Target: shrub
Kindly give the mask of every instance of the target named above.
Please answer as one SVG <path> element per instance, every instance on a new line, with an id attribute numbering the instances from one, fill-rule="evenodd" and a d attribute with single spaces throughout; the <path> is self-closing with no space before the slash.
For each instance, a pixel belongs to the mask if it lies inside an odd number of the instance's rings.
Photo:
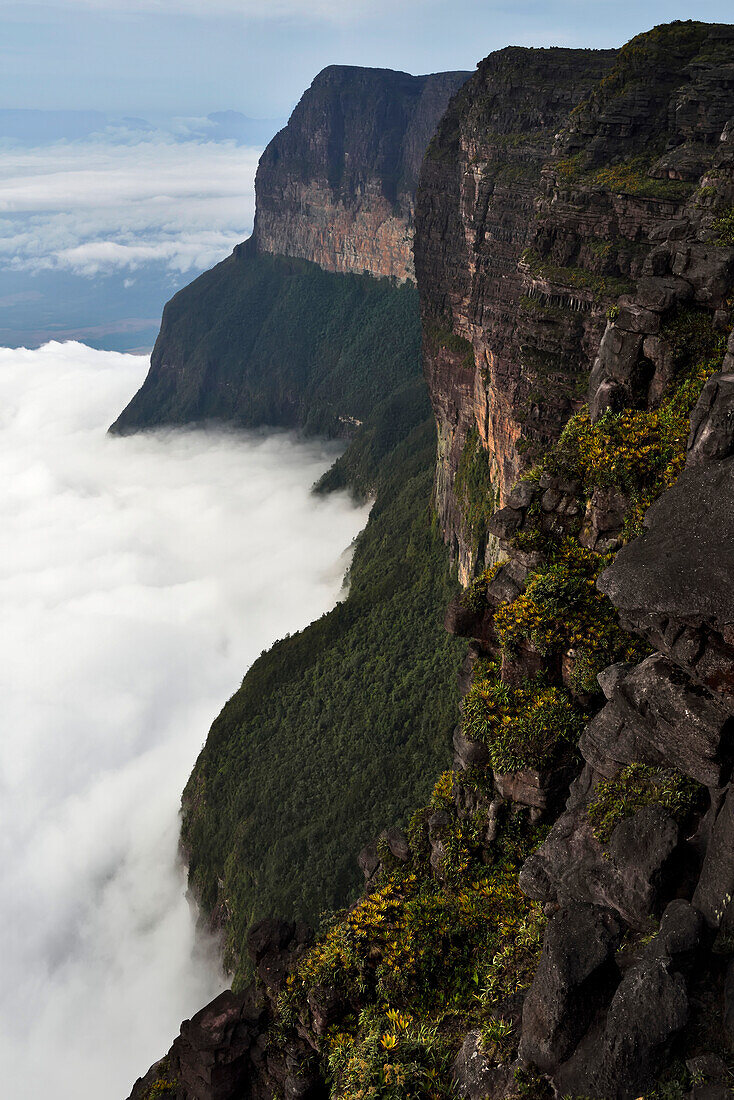
<path id="1" fill-rule="evenodd" d="M 524 592 L 512 602 L 499 607 L 495 615 L 495 624 L 501 643 L 511 652 L 524 640 L 528 640 L 544 655 L 565 651 L 576 651 L 577 666 L 574 686 L 581 694 L 596 691 L 595 675 L 609 664 L 617 660 L 639 661 L 646 652 L 644 643 L 621 630 L 613 604 L 595 586 L 596 579 L 611 558 L 582 548 L 574 539 L 567 538 L 559 545 L 551 546 L 551 561 L 531 576 Z"/>
<path id="2" fill-rule="evenodd" d="M 525 681 L 520 687 L 511 687 L 492 675 L 476 677 L 464 701 L 464 729 L 467 737 L 487 744 L 492 769 L 502 774 L 530 768 L 542 769 L 553 762 L 560 749 L 576 742 L 584 723 L 584 716 L 577 711 L 568 695 L 562 688 L 545 685 L 538 681 Z"/>
<path id="3" fill-rule="evenodd" d="M 711 227 L 713 235 L 713 240 L 715 244 L 725 246 L 730 246 L 734 245 L 734 206 L 727 211 L 715 219 Z"/>
<path id="4" fill-rule="evenodd" d="M 669 811 L 676 820 L 682 822 L 690 813 L 703 789 L 700 784 L 673 769 L 656 768 L 637 763 L 626 766 L 615 778 L 600 781 L 589 803 L 588 815 L 593 827 L 594 834 L 603 844 L 608 841 L 618 823 L 624 819 L 632 816 L 645 806 L 658 805 Z"/>

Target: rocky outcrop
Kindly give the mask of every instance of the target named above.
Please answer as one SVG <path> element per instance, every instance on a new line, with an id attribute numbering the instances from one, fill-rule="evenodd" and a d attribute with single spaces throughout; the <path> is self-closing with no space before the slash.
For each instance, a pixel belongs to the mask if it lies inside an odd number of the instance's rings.
<path id="1" fill-rule="evenodd" d="M 473 492 L 480 467 L 501 506 L 528 461 L 540 456 L 584 398 L 590 375 L 592 414 L 616 405 L 655 403 L 674 369 L 674 347 L 660 336 L 661 318 L 682 303 L 698 303 L 726 318 L 733 250 L 707 244 L 713 211 L 731 202 L 732 28 L 690 23 L 659 28 L 630 42 L 620 53 L 558 50 L 503 50 L 486 59 L 452 102 L 424 163 L 418 192 L 416 262 L 424 327 L 424 365 L 439 428 L 436 503 L 446 539 L 452 546 L 465 583 L 480 565 L 496 559 L 497 547 Z"/>
<path id="2" fill-rule="evenodd" d="M 177 293 L 165 307 L 147 379 L 110 429 L 120 435 L 160 425 L 217 421 L 242 427 L 281 426 L 316 434 L 351 438 L 382 401 L 413 383 L 412 404 L 420 403 L 420 336 L 413 263 L 414 194 L 424 150 L 450 98 L 469 74 L 443 73 L 417 77 L 389 70 L 333 66 L 320 73 L 297 106 L 287 126 L 274 137 L 262 155 L 256 178 L 256 216 L 253 234 L 226 259 Z"/>
<path id="3" fill-rule="evenodd" d="M 283 988 L 285 977 L 310 941 L 311 935 L 305 928 L 283 920 L 269 919 L 254 926 L 248 939 L 248 949 L 260 980 L 259 986 L 251 985 L 239 995 L 225 990 L 191 1019 L 183 1022 L 179 1034 L 165 1058 L 155 1064 L 133 1087 L 129 1100 L 149 1100 L 162 1095 L 181 1100 L 271 1100 L 274 1090 L 292 1100 L 315 1100 L 326 1095 L 323 1083 L 313 1064 L 313 1051 L 304 1040 L 275 1045 L 270 1034 L 278 994 Z"/>
<path id="4" fill-rule="evenodd" d="M 254 237 L 260 251 L 310 260 L 328 271 L 392 277 L 401 281 L 413 278 L 414 195 L 424 151 L 449 100 L 470 74 L 462 72 L 415 76 L 389 70 L 332 65 L 321 72 L 299 102 L 286 127 L 275 136 L 262 155 L 256 177 L 256 215 Z"/>

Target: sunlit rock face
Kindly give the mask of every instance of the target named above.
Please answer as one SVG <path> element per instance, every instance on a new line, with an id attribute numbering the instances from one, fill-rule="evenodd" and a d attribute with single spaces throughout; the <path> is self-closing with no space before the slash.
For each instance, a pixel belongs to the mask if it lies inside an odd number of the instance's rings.
<path id="1" fill-rule="evenodd" d="M 329 271 L 394 277 L 400 281 L 415 278 L 412 250 L 414 225 L 414 195 L 424 151 L 451 97 L 469 75 L 463 72 L 417 76 L 386 70 L 332 65 L 321 72 L 299 102 L 287 126 L 272 140 L 261 158 L 256 181 L 257 205 L 255 236 L 260 251 L 310 260 Z"/>
<path id="2" fill-rule="evenodd" d="M 555 136 L 570 112 L 613 65 L 615 51 L 510 48 L 489 55 L 452 102 L 427 153 L 418 190 L 415 256 L 424 325 L 424 365 L 439 428 L 436 505 L 447 541 L 451 541 L 465 581 L 485 548 L 474 546 L 463 515 L 467 503 L 457 498 L 454 486 L 469 433 L 474 430 L 487 454 L 491 479 L 500 503 L 518 476 L 523 461 L 518 446 L 530 428 L 541 441 L 552 438 L 571 408 L 567 379 L 580 370 L 586 344 L 597 344 L 603 330 L 603 310 L 576 301 L 533 300 L 522 254 L 532 240 L 536 206 L 542 191 L 544 165 L 551 156 Z"/>

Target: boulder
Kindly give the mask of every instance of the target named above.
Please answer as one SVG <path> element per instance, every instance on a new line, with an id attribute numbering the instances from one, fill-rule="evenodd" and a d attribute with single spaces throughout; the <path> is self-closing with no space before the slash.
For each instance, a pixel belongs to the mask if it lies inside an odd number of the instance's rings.
<path id="1" fill-rule="evenodd" d="M 734 750 L 734 720 L 728 708 L 718 696 L 706 690 L 666 657 L 657 652 L 623 676 L 618 676 L 610 701 L 586 727 L 580 739 L 580 748 L 585 760 L 605 776 L 611 777 L 624 765 L 635 762 L 673 767 L 708 786 L 720 786 L 729 778 Z"/>
<path id="2" fill-rule="evenodd" d="M 664 871 L 678 844 L 678 828 L 671 816 L 661 806 L 647 806 L 617 825 L 606 847 L 595 838 L 584 804 L 580 805 L 558 817 L 542 846 L 525 861 L 519 876 L 520 886 L 527 895 L 541 902 L 557 901 L 563 905 L 591 904 L 613 909 L 633 928 L 644 929 L 659 900 L 664 883 Z"/>
<path id="3" fill-rule="evenodd" d="M 538 490 L 538 485 L 532 481 L 524 480 L 517 483 L 508 495 L 506 503 L 510 507 L 517 510 L 525 510 L 531 505 Z"/>
<path id="4" fill-rule="evenodd" d="M 480 1032 L 475 1030 L 468 1033 L 454 1062 L 452 1075 L 457 1095 L 464 1100 L 500 1100 L 507 1095 L 513 1079 L 513 1068 L 509 1066 L 498 1066 L 482 1051 Z"/>
<path id="5" fill-rule="evenodd" d="M 730 582 L 734 572 L 734 455 L 718 462 L 698 463 L 706 448 L 722 449 L 724 429 L 715 428 L 709 436 L 699 424 L 692 446 L 692 461 L 675 484 L 647 511 L 644 534 L 621 549 L 610 567 L 602 573 L 597 584 L 619 610 L 622 624 L 647 636 L 653 644 L 702 683 L 729 696 L 734 710 L 734 585 Z"/>
<path id="6" fill-rule="evenodd" d="M 730 457 L 734 452 L 734 373 L 720 373 L 709 378 L 691 415 L 686 464 L 688 468 L 700 467 L 708 463 Z"/>
<path id="7" fill-rule="evenodd" d="M 498 538 L 502 542 L 507 543 L 517 532 L 523 523 L 523 511 L 506 506 L 496 511 L 488 522 L 488 532 Z"/>
<path id="8" fill-rule="evenodd" d="M 582 546 L 592 549 L 597 547 L 601 539 L 612 539 L 621 533 L 628 504 L 628 498 L 619 490 L 613 487 L 595 488 L 587 507 L 583 526 L 579 539 Z"/>
<path id="9" fill-rule="evenodd" d="M 710 928 L 719 928 L 725 921 L 727 931 L 734 930 L 731 926 L 734 909 L 731 904 L 734 893 L 734 787 L 730 787 L 713 824 L 699 880 L 693 898 L 693 903 L 700 911 Z"/>
<path id="10" fill-rule="evenodd" d="M 692 963 L 701 942 L 704 925 L 702 914 L 685 899 L 680 898 L 670 901 L 663 914 L 658 933 L 646 947 L 645 952 L 650 958 L 660 958 L 672 960 L 676 969 L 687 969 Z"/>
<path id="11" fill-rule="evenodd" d="M 471 740 L 464 735 L 461 725 L 457 725 L 454 730 L 453 739 L 453 744 L 456 762 L 463 771 L 471 767 L 485 767 L 489 759 L 488 747 L 483 743 Z"/>
<path id="12" fill-rule="evenodd" d="M 587 1029 L 590 1017 L 611 993 L 617 976 L 613 955 L 622 937 L 622 925 L 615 914 L 603 907 L 578 905 L 563 907 L 550 918 L 545 933 L 541 957 L 531 988 L 525 1000 L 522 1018 L 522 1035 L 519 1050 L 520 1058 L 544 1070 L 551 1070 L 569 1056 Z"/>
<path id="13" fill-rule="evenodd" d="M 400 829 L 396 827 L 390 827 L 383 834 L 392 855 L 401 862 L 405 862 L 409 859 L 410 851 L 408 840 L 404 832 Z"/>
<path id="14" fill-rule="evenodd" d="M 621 683 L 628 673 L 632 670 L 633 666 L 626 662 L 618 662 L 608 666 L 597 675 L 597 681 L 606 699 L 610 700 Z"/>
<path id="15" fill-rule="evenodd" d="M 223 992 L 190 1020 L 183 1022 L 180 1035 L 174 1044 L 169 1057 L 172 1078 L 176 1080 L 183 1095 L 214 1100 L 234 1100 L 248 1082 L 251 1071 L 251 1050 L 257 1038 L 264 1015 L 264 1002 L 251 988 L 243 994 L 234 994 L 230 991 Z"/>
<path id="16" fill-rule="evenodd" d="M 688 1020 L 688 999 L 684 980 L 679 973 L 671 972 L 666 961 L 653 958 L 627 971 L 612 1000 L 602 1026 L 592 1030 L 554 1077 L 559 1094 L 610 1098 L 614 1100 L 632 1100 L 649 1090 L 657 1078 L 668 1044 Z"/>

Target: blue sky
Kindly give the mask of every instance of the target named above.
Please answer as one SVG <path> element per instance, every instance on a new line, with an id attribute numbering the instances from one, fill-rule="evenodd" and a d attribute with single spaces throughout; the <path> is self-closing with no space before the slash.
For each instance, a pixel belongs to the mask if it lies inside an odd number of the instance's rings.
<path id="1" fill-rule="evenodd" d="M 479 0 L 94 0 L 51 0 L 47 2 L 0 0 L 0 107 L 17 107 L 206 113 L 231 107 L 258 118 L 286 116 L 315 73 L 330 62 L 393 67 L 417 73 L 453 68 L 471 68 L 490 51 L 508 44 L 612 47 L 656 23 L 682 18 L 729 21 L 733 16 L 731 0 L 654 0 L 645 4 L 623 0 L 570 0 L 483 2 Z"/>

